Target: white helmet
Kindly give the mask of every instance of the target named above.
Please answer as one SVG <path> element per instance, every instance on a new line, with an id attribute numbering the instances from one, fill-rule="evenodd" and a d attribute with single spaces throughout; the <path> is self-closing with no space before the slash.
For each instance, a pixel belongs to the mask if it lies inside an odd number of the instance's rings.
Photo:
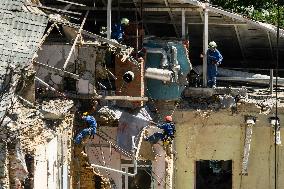
<path id="1" fill-rule="evenodd" d="M 217 46 L 216 42 L 215 41 L 211 41 L 208 46 L 210 47 L 208 48 L 216 48 Z"/>
<path id="2" fill-rule="evenodd" d="M 121 20 L 121 24 L 123 24 L 128 25 L 129 23 L 129 19 L 125 18 L 122 18 Z"/>

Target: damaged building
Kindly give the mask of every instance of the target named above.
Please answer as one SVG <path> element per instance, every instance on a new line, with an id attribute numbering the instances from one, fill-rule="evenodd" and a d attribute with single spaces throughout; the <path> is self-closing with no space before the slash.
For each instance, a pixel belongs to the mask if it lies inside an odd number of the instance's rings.
<path id="1" fill-rule="evenodd" d="M 282 158 L 281 123 L 284 118 L 282 65 L 276 66 L 276 61 L 281 62 L 284 56 L 284 31 L 270 24 L 259 22 L 200 1 L 180 0 L 145 0 L 137 1 L 121 0 L 117 1 L 107 0 L 1 0 L 0 5 L 1 22 L 0 57 L 0 188 L 6 189 L 11 188 L 41 188 L 126 189 L 138 188 L 145 189 L 185 189 L 243 189 L 252 188 L 263 189 L 284 187 Z M 215 40 L 225 60 L 218 69 L 217 88 L 207 88 L 207 70 L 206 55 L 201 58 L 200 54 L 206 54 L 208 42 Z M 155 141 L 148 140 L 153 136 L 166 137 L 164 126 L 165 118 L 174 125 L 173 136 Z"/>

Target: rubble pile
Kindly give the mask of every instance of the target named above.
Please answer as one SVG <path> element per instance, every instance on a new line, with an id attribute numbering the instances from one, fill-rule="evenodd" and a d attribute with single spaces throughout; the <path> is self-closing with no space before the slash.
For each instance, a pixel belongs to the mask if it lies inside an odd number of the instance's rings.
<path id="1" fill-rule="evenodd" d="M 44 101 L 41 105 L 37 105 L 33 108 L 28 108 L 24 106 L 18 101 L 14 102 L 12 109 L 9 110 L 9 115 L 7 119 L 11 119 L 7 125 L 8 130 L 10 138 L 18 138 L 21 142 L 24 149 L 29 152 L 33 152 L 36 146 L 40 144 L 45 143 L 51 139 L 63 130 L 66 129 L 71 129 L 70 126 L 73 120 L 73 116 L 71 112 L 69 112 L 70 108 L 73 106 L 73 102 L 69 100 L 61 100 L 57 99 L 57 100 Z"/>

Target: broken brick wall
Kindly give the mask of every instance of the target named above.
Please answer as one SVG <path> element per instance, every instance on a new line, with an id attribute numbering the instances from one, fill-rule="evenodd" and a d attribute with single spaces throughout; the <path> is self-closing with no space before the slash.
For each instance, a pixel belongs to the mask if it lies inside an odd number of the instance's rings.
<path id="1" fill-rule="evenodd" d="M 9 163 L 8 153 L 7 142 L 2 141 L 2 139 L 0 139 L 1 143 L 0 141 L 0 188 L 7 189 L 11 188 L 10 187 L 9 178 L 8 174 L 9 176 L 8 161 Z"/>

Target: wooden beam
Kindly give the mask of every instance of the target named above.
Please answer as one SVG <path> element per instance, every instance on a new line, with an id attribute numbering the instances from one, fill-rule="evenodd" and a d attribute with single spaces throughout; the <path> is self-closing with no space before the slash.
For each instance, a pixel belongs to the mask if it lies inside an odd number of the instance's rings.
<path id="1" fill-rule="evenodd" d="M 180 36 L 180 34 L 176 26 L 176 22 L 175 24 L 174 20 L 171 8 L 169 6 L 168 0 L 164 0 L 164 2 L 167 8 L 168 6 L 170 9 L 168 12 L 169 15 L 172 22 L 173 22 L 173 26 L 177 37 L 179 38 Z"/>
<path id="2" fill-rule="evenodd" d="M 112 10 L 115 11 L 124 11 L 122 12 L 129 11 L 136 11 L 142 9 L 143 12 L 166 12 L 170 11 L 175 12 L 179 12 L 183 10 L 188 11 L 200 11 L 203 9 L 191 7 L 172 7 L 174 6 L 168 7 L 149 7 L 149 6 L 140 8 L 142 7 L 139 6 L 137 4 L 135 8 L 125 7 L 112 7 Z M 93 11 L 106 11 L 107 9 L 106 4 L 105 3 L 104 7 L 97 7 L 89 6 L 83 7 L 69 8 L 72 10 L 80 10 L 84 11 L 88 10 Z M 55 7 L 64 9 L 63 8 L 63 6 L 60 6 L 56 5 Z"/>
<path id="3" fill-rule="evenodd" d="M 240 34 L 238 29 L 236 25 L 234 25 L 234 27 L 238 41 L 238 43 L 240 47 L 242 56 L 244 61 L 246 62 L 246 57 L 244 53 L 244 48 L 242 44 Z"/>
<path id="4" fill-rule="evenodd" d="M 65 70 L 68 63 L 70 59 L 72 54 L 75 49 L 76 44 L 78 40 L 81 35 L 81 31 L 83 30 L 83 26 L 84 26 L 86 20 L 89 13 L 89 9 L 86 13 L 84 18 L 82 22 L 76 37 L 70 51 L 68 56 L 63 66 L 64 71 Z"/>
<path id="5" fill-rule="evenodd" d="M 78 80 L 79 79 L 79 75 L 77 75 L 73 73 L 62 70 L 58 68 L 53 67 L 49 65 L 41 63 L 34 61 L 34 65 L 35 63 L 36 65 L 44 68 L 48 70 L 56 73 L 61 76 L 67 76 L 74 79 Z"/>
<path id="6" fill-rule="evenodd" d="M 108 100 L 116 100 L 133 101 L 148 101 L 148 97 L 140 97 L 124 96 L 106 96 L 100 95 L 84 94 L 79 94 L 65 93 L 65 96 L 72 98 L 81 99 L 91 99 Z"/>
<path id="7" fill-rule="evenodd" d="M 87 5 L 77 3 L 64 0 L 57 0 L 55 1 L 66 3 L 73 5 L 82 6 L 83 7 Z"/>
<path id="8" fill-rule="evenodd" d="M 63 13 L 70 14 L 81 15 L 81 13 L 77 12 L 70 11 L 66 10 L 60 9 L 49 7 L 39 5 L 27 4 L 25 5 L 28 6 L 40 8 L 53 11 L 59 12 L 65 14 Z"/>

